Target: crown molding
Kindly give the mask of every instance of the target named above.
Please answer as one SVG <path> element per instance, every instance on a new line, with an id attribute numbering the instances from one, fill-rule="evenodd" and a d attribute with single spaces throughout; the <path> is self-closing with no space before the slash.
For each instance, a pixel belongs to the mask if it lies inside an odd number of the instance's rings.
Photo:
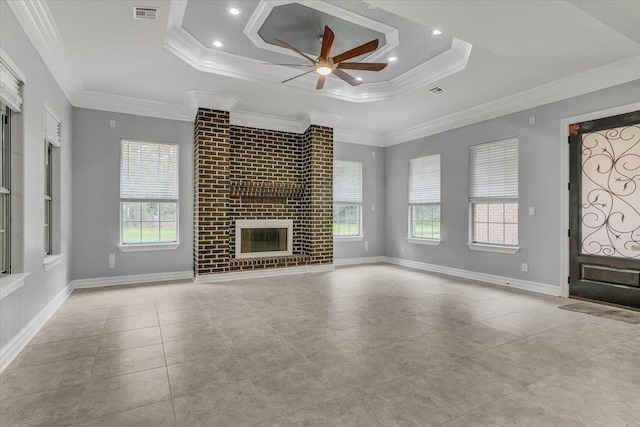
<path id="1" fill-rule="evenodd" d="M 171 0 L 168 22 L 165 37 L 165 48 L 194 68 L 200 71 L 251 81 L 266 82 L 276 85 L 294 75 L 295 71 L 289 67 L 276 65 L 265 67 L 261 61 L 225 52 L 204 45 L 184 29 L 182 25 L 187 4 L 187 0 Z M 472 45 L 454 38 L 450 49 L 387 82 L 365 83 L 356 87 L 346 85 L 337 79 L 327 79 L 323 91 L 314 91 L 315 95 L 329 97 L 356 103 L 363 103 L 389 100 L 400 94 L 423 87 L 466 68 Z M 260 16 L 266 16 L 276 5 L 293 3 L 291 1 L 263 0 L 245 27 L 245 33 L 249 36 L 254 33 L 257 38 L 254 42 L 258 47 L 280 53 L 292 54 L 289 50 L 265 43 L 257 34 L 257 24 L 261 25 Z M 369 19 L 347 11 L 337 7 L 341 18 L 350 17 L 359 24 L 384 32 L 388 38 L 386 46 L 394 47 L 399 43 L 397 30 L 380 23 L 362 23 Z M 315 86 L 317 78 L 313 73 L 288 82 L 287 86 L 308 92 Z M 335 15 L 337 6 L 317 1 L 299 1 L 295 2 Z M 366 60 L 373 60 L 386 53 L 384 45 L 380 50 L 372 53 Z"/>
<path id="2" fill-rule="evenodd" d="M 399 44 L 398 29 L 334 5 L 320 1 L 298 0 L 299 1 L 285 0 L 261 0 L 248 21 L 243 32 L 252 43 L 257 47 L 261 49 L 270 51 L 300 59 L 300 57 L 289 49 L 276 45 L 265 42 L 258 33 L 259 30 L 275 7 L 296 3 L 307 7 L 347 21 L 360 26 L 376 31 L 385 35 L 385 44 L 378 49 L 367 56 L 365 60 L 373 62 L 390 54 Z M 316 57 L 317 53 L 303 52 L 312 58 Z"/>
<path id="3" fill-rule="evenodd" d="M 472 45 L 457 38 L 453 38 L 451 48 L 430 60 L 408 71 L 392 80 L 394 91 L 394 95 L 402 94 L 414 89 L 423 87 L 456 73 L 465 69 L 471 53 Z"/>
<path id="4" fill-rule="evenodd" d="M 380 147 L 386 147 L 384 136 L 376 134 L 355 131 L 337 128 L 334 128 L 334 141 L 339 142 L 371 146 Z"/>
<path id="5" fill-rule="evenodd" d="M 144 99 L 111 94 L 102 92 L 90 91 L 85 90 L 78 94 L 72 104 L 74 107 L 128 114 L 158 118 L 193 122 L 193 117 L 188 112 L 187 108 L 182 104 L 176 104 Z"/>
<path id="6" fill-rule="evenodd" d="M 219 94 L 201 90 L 189 90 L 185 96 L 184 103 L 184 107 L 192 120 L 195 116 L 198 108 L 205 108 L 226 111 L 232 111 L 240 100 L 239 96 Z"/>
<path id="7" fill-rule="evenodd" d="M 74 102 L 74 107 L 174 120 L 193 122 L 196 113 L 199 108 L 207 108 L 230 112 L 230 124 L 234 125 L 279 131 L 296 133 L 300 134 L 305 132 L 311 124 L 335 128 L 336 124 L 342 119 L 341 115 L 315 110 L 309 110 L 294 118 L 238 110 L 234 109 L 241 98 L 231 95 L 219 94 L 198 90 L 191 90 L 185 95 L 184 104 L 176 104 L 93 91 L 84 91 L 79 93 Z M 371 139 L 368 135 L 358 136 L 358 132 L 348 131 L 340 131 L 343 136 L 340 140 L 344 142 L 352 142 L 362 144 Z"/>
<path id="8" fill-rule="evenodd" d="M 600 67 L 582 72 L 498 99 L 391 133 L 385 136 L 387 147 L 425 137 L 472 124 L 544 105 L 636 80 L 640 78 L 640 56 L 636 56 L 617 61 Z"/>
<path id="9" fill-rule="evenodd" d="M 333 128 L 341 121 L 342 117 L 341 115 L 320 111 L 311 109 L 302 113 L 307 116 L 308 116 L 310 124 L 329 127 Z"/>
<path id="10" fill-rule="evenodd" d="M 308 126 L 304 128 L 304 124 L 303 120 L 256 113 L 245 111 L 230 111 L 230 124 L 232 125 L 263 129 L 300 134 L 304 132 Z"/>
<path id="11" fill-rule="evenodd" d="M 38 52 L 49 70 L 69 100 L 72 104 L 78 93 L 83 90 L 82 80 L 76 70 L 46 1 L 42 0 L 15 0 L 7 2 L 27 36 Z"/>
<path id="12" fill-rule="evenodd" d="M 231 95 L 223 95 L 197 90 L 187 92 L 183 104 L 170 103 L 85 90 L 46 2 L 42 0 L 15 0 L 7 2 L 23 29 L 72 105 L 76 107 L 192 122 L 198 107 L 213 108 L 230 111 L 238 124 L 269 129 L 302 133 L 312 124 L 334 127 L 334 139 L 341 142 L 388 147 L 472 124 L 640 79 L 640 56 L 631 57 L 457 112 L 384 135 L 370 134 L 336 128 L 340 116 L 311 110 L 294 119 L 234 110 L 240 99 Z M 450 50 L 394 79 L 391 83 L 361 84 L 362 91 L 328 80 L 323 95 L 354 102 L 367 102 L 390 99 L 394 96 L 416 88 L 419 84 L 427 84 L 465 68 L 472 46 L 465 42 L 454 39 Z M 219 74 L 254 80 L 252 76 L 243 73 L 242 69 L 254 69 L 257 62 L 216 51 L 216 56 L 209 55 L 211 50 L 203 46 L 181 28 L 187 0 L 171 0 L 165 47 L 200 71 L 212 72 L 210 67 L 220 67 Z M 278 81 L 289 76 L 290 68 L 274 67 L 269 69 L 259 68 L 267 81 Z M 306 91 L 316 81 L 313 77 L 307 76 L 293 81 Z M 28 77 L 22 73 L 20 79 L 24 82 Z M 2 52 L 2 60 L 9 58 Z"/>

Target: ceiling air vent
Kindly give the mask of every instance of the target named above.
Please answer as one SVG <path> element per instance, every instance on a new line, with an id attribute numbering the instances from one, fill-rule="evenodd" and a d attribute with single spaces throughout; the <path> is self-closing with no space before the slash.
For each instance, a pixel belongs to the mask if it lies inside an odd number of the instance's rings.
<path id="1" fill-rule="evenodd" d="M 434 95 L 439 95 L 445 92 L 446 91 L 442 88 L 437 86 L 430 89 L 429 88 L 429 92 Z"/>
<path id="2" fill-rule="evenodd" d="M 157 17 L 157 8 L 143 7 L 134 7 L 134 19 L 144 19 L 155 20 Z"/>

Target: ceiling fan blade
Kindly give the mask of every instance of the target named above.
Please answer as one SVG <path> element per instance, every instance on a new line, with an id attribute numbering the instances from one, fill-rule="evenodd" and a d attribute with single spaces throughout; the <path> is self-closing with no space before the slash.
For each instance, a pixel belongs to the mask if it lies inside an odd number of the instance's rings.
<path id="1" fill-rule="evenodd" d="M 361 84 L 363 83 L 357 80 L 353 77 L 345 72 L 339 69 L 334 69 L 333 74 L 348 83 L 353 86 L 357 86 Z"/>
<path id="2" fill-rule="evenodd" d="M 306 72 L 295 76 L 291 78 L 285 80 L 280 83 L 285 83 L 292 80 L 310 73 L 316 70 L 313 69 Z"/>
<path id="3" fill-rule="evenodd" d="M 352 49 L 348 51 L 342 53 L 332 58 L 335 64 L 347 60 L 376 50 L 379 43 L 379 39 L 374 39 L 374 40 Z"/>
<path id="4" fill-rule="evenodd" d="M 274 38 L 275 41 L 282 46 L 290 49 L 297 53 L 301 56 L 308 60 L 313 64 L 315 64 L 315 60 L 311 58 L 307 55 L 301 51 L 287 43 L 281 40 Z"/>
<path id="5" fill-rule="evenodd" d="M 319 75 L 318 81 L 316 87 L 317 90 L 319 90 L 323 88 L 326 77 L 325 75 Z"/>
<path id="6" fill-rule="evenodd" d="M 367 71 L 379 71 L 385 68 L 389 64 L 385 63 L 360 63 L 346 62 L 342 62 L 338 64 L 337 68 L 342 69 L 364 70 Z"/>
<path id="7" fill-rule="evenodd" d="M 335 36 L 332 30 L 327 26 L 325 26 L 322 41 L 322 46 L 320 56 L 321 59 L 327 60 L 334 40 Z"/>
<path id="8" fill-rule="evenodd" d="M 293 64 L 279 63 L 275 63 L 263 62 L 262 65 L 275 65 L 282 66 L 301 67 L 311 67 L 314 65 L 312 64 Z"/>

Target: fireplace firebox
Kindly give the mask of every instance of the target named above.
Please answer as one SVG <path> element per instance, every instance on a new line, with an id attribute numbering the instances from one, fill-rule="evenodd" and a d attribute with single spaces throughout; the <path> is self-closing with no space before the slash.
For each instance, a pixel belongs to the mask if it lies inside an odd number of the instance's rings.
<path id="1" fill-rule="evenodd" d="M 236 220 L 236 258 L 252 258 L 288 255 L 292 255 L 293 231 L 293 220 L 289 219 L 283 220 Z"/>

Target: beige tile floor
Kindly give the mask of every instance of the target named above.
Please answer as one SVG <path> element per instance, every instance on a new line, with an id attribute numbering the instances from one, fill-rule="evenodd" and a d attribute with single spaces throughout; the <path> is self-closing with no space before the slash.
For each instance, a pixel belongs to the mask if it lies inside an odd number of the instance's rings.
<path id="1" fill-rule="evenodd" d="M 640 326 L 557 309 L 566 300 L 383 265 L 342 268 L 330 273 L 197 285 L 188 281 L 74 292 L 51 320 L 0 377 L 0 426 L 171 426 L 311 425 L 370 426 L 381 425 L 514 426 L 640 426 Z"/>

